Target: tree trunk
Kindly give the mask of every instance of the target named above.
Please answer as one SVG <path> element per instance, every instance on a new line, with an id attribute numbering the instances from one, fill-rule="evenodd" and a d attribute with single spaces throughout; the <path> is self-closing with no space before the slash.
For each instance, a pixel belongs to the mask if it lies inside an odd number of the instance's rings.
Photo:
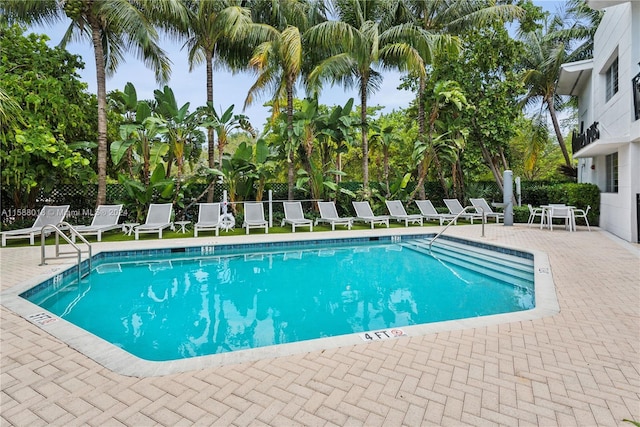
<path id="1" fill-rule="evenodd" d="M 436 170 L 438 178 L 440 182 L 444 194 L 448 197 L 450 196 L 449 187 L 448 189 L 447 185 L 442 168 L 442 166 L 438 158 L 437 153 L 434 152 L 433 160 L 436 166 Z"/>
<path id="2" fill-rule="evenodd" d="M 479 142 L 483 158 L 485 162 L 490 169 L 495 180 L 499 187 L 501 192 L 504 192 L 502 177 L 490 153 L 485 144 L 481 141 Z"/>
<path id="3" fill-rule="evenodd" d="M 218 154 L 219 170 L 222 171 L 222 161 L 224 153 L 224 151 L 227 141 L 227 131 L 223 126 L 219 126 L 218 129 Z"/>
<path id="4" fill-rule="evenodd" d="M 426 116 L 424 105 L 425 79 L 424 77 L 420 77 L 419 85 L 418 100 L 418 122 L 419 130 L 418 137 L 420 141 L 424 141 L 425 130 L 425 114 Z M 423 162 L 418 162 L 418 175 L 422 178 L 418 191 L 419 197 L 422 201 L 426 199 L 426 193 L 424 187 L 424 176 L 426 175 L 426 171 L 423 172 L 422 169 L 424 167 Z"/>
<path id="5" fill-rule="evenodd" d="M 567 148 L 562 135 L 553 103 L 553 98 L 546 100 L 547 105 L 549 110 L 553 125 L 558 141 L 560 147 L 564 157 L 567 166 L 572 166 L 572 164 L 568 152 Z"/>
<path id="6" fill-rule="evenodd" d="M 384 180 L 386 188 L 387 197 L 391 196 L 390 195 L 389 174 L 389 146 L 385 146 L 383 149 L 383 170 Z"/>
<path id="7" fill-rule="evenodd" d="M 148 140 L 148 136 L 145 131 L 143 140 L 141 141 L 143 148 L 143 181 L 145 186 L 149 186 L 150 182 L 150 152 L 151 148 L 150 145 L 150 141 Z"/>
<path id="8" fill-rule="evenodd" d="M 420 190 L 420 188 L 424 189 L 424 184 L 428 169 L 429 169 L 431 156 L 431 149 L 429 149 L 420 161 L 419 176 L 418 180 L 416 184 L 416 188 L 413 191 L 409 196 L 409 201 L 415 200 L 415 196 Z M 420 200 L 425 200 L 426 196 L 425 194 L 425 198 Z M 428 135 L 428 136 L 430 140 L 430 135 Z M 429 142 L 431 146 L 431 141 L 429 141 Z"/>
<path id="9" fill-rule="evenodd" d="M 213 73 L 212 54 L 209 52 L 206 53 L 206 74 L 207 102 L 212 108 L 214 107 L 213 100 Z M 215 168 L 215 139 L 213 126 L 207 129 L 208 151 L 208 165 L 211 169 Z M 212 204 L 214 197 L 214 186 L 209 186 L 207 194 L 207 202 Z M 216 176 L 212 179 L 217 180 Z"/>
<path id="10" fill-rule="evenodd" d="M 361 121 L 362 143 L 362 152 L 363 160 L 362 158 L 363 170 L 363 189 L 365 194 L 365 198 L 368 199 L 369 193 L 369 175 L 368 164 L 369 160 L 368 151 L 368 136 L 367 113 L 367 80 L 366 76 L 362 76 L 360 89 L 361 105 Z"/>
<path id="11" fill-rule="evenodd" d="M 287 200 L 293 200 L 294 178 L 294 157 L 295 152 L 291 138 L 293 133 L 293 84 L 287 76 L 286 90 L 287 94 L 287 129 L 288 133 L 287 137 L 289 149 L 288 158 L 288 191 Z"/>
<path id="12" fill-rule="evenodd" d="M 106 179 L 107 157 L 107 113 L 105 61 L 99 25 L 94 16 L 89 15 L 89 24 L 91 28 L 93 46 L 96 66 L 97 88 L 98 124 L 97 125 L 98 131 L 97 168 L 98 182 L 96 206 L 106 203 Z"/>

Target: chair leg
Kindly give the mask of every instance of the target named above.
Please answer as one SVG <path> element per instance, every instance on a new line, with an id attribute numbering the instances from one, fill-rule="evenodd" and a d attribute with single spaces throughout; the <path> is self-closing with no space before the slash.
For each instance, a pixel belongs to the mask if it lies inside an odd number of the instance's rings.
<path id="1" fill-rule="evenodd" d="M 580 216 L 580 218 L 583 218 L 588 229 L 589 232 L 590 230 L 590 225 L 586 216 Z"/>

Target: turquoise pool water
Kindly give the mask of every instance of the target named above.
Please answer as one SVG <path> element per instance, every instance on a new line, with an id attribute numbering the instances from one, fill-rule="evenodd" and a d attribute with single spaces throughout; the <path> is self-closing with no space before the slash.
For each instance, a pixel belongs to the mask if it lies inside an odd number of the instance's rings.
<path id="1" fill-rule="evenodd" d="M 201 247 L 196 252 L 175 249 L 167 253 L 118 258 L 106 257 L 95 263 L 92 273 L 78 283 L 73 274 L 50 286 L 41 286 L 23 296 L 54 314 L 146 360 L 166 361 L 339 335 L 366 332 L 433 322 L 525 310 L 534 307 L 533 274 L 530 282 L 498 280 L 473 269 L 444 262 L 412 247 L 407 242 L 374 241 L 301 244 L 279 247 L 264 246 L 233 248 L 223 251 Z"/>

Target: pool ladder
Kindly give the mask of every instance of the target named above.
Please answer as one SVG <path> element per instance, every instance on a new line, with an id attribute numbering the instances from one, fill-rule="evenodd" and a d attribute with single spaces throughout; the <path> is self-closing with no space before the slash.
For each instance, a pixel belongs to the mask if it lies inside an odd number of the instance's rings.
<path id="1" fill-rule="evenodd" d="M 455 224 L 459 217 L 466 213 L 468 209 L 480 210 L 482 215 L 482 232 L 481 237 L 485 237 L 485 228 L 486 217 L 484 209 L 480 207 L 472 206 L 467 206 L 461 211 L 451 220 L 449 222 L 445 227 L 430 240 L 428 248 L 431 254 L 431 249 L 433 242 L 445 232 L 453 222 Z"/>
<path id="2" fill-rule="evenodd" d="M 73 226 L 66 222 L 62 222 L 57 225 L 49 224 L 44 226 L 41 231 L 41 261 L 40 265 L 46 265 L 46 261 L 51 259 L 72 258 L 77 257 L 78 263 L 78 281 L 87 276 L 91 270 L 92 246 Z M 47 234 L 45 231 L 48 229 L 52 229 L 55 234 L 55 256 L 46 257 L 45 240 Z M 69 230 L 71 234 L 77 237 L 87 246 L 87 250 L 84 251 L 77 245 L 62 231 L 61 226 Z M 74 251 L 62 252 L 60 249 L 59 238 L 61 237 L 73 247 Z M 88 253 L 88 270 L 82 275 L 82 253 Z"/>

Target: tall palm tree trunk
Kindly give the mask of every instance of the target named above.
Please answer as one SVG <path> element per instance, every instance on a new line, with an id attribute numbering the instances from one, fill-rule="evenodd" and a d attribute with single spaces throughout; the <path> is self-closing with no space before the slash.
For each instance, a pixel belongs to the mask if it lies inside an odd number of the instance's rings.
<path id="1" fill-rule="evenodd" d="M 391 193 L 390 194 L 389 175 L 389 146 L 385 146 L 383 149 L 383 173 L 385 185 L 386 195 L 386 197 L 390 197 Z"/>
<path id="2" fill-rule="evenodd" d="M 419 81 L 418 104 L 418 124 L 419 130 L 418 137 L 420 140 L 424 140 L 424 136 L 426 131 L 425 126 L 425 117 L 426 115 L 423 101 L 425 89 L 425 78 L 420 75 Z M 426 194 L 424 186 L 424 176 L 426 175 L 426 171 L 422 171 L 422 168 L 425 167 L 422 161 L 418 163 L 418 176 L 420 177 L 418 191 L 419 197 L 422 201 L 426 199 Z"/>
<path id="3" fill-rule="evenodd" d="M 367 95 L 366 91 L 368 78 L 367 80 L 364 76 L 361 80 L 360 94 L 361 100 L 361 129 L 362 134 L 363 178 L 363 189 L 367 198 L 369 194 L 369 175 L 368 164 L 369 160 L 368 151 L 368 137 L 367 114 Z"/>
<path id="4" fill-rule="evenodd" d="M 104 53 L 100 35 L 99 25 L 94 16 L 88 16 L 92 34 L 92 40 L 96 65 L 97 87 L 98 123 L 97 122 L 98 134 L 97 168 L 98 176 L 98 184 L 96 206 L 106 203 L 106 176 L 107 154 L 107 113 L 106 90 L 106 81 Z"/>
<path id="5" fill-rule="evenodd" d="M 571 162 L 566 145 L 563 138 L 558 121 L 557 116 L 555 109 L 553 105 L 553 97 L 549 98 L 546 101 L 552 121 L 555 132 L 561 149 L 567 166 L 572 166 Z"/>
<path id="6" fill-rule="evenodd" d="M 287 76 L 286 90 L 287 94 L 287 105 L 286 109 L 287 115 L 287 124 L 288 134 L 287 136 L 289 148 L 288 159 L 288 200 L 293 200 L 294 176 L 294 157 L 295 151 L 292 146 L 293 145 L 291 140 L 293 133 L 293 81 Z"/>
<path id="7" fill-rule="evenodd" d="M 213 73 L 212 54 L 207 51 L 206 56 L 206 72 L 207 102 L 213 109 Z M 208 150 L 208 164 L 209 168 L 215 168 L 215 143 L 214 128 L 210 126 L 207 130 Z M 214 196 L 214 186 L 209 186 L 207 196 L 207 202 L 212 204 Z M 222 159 L 220 159 L 220 167 L 222 163 Z"/>

